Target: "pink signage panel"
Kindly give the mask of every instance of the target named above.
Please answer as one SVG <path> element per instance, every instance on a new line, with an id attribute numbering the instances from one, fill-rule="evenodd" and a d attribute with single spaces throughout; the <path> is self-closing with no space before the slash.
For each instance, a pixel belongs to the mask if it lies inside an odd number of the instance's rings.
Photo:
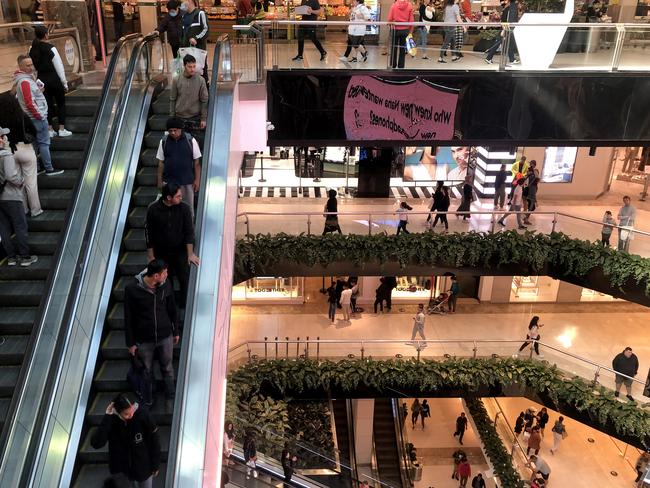
<path id="1" fill-rule="evenodd" d="M 454 139 L 454 119 L 458 97 L 458 91 L 431 84 L 418 79 L 406 82 L 393 82 L 366 75 L 351 76 L 346 90 L 344 108 L 344 121 L 347 138 L 351 140 L 400 140 L 429 141 Z"/>

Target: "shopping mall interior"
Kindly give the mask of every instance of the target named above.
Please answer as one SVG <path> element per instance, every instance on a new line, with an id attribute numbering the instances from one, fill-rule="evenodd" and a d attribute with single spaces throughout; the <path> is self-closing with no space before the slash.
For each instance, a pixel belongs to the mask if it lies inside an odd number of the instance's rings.
<path id="1" fill-rule="evenodd" d="M 443 488 L 650 487 L 650 350 L 646 320 L 650 319 L 650 56 L 649 0 L 461 0 L 148 1 L 0 0 L 0 487 L 160 487 Z"/>

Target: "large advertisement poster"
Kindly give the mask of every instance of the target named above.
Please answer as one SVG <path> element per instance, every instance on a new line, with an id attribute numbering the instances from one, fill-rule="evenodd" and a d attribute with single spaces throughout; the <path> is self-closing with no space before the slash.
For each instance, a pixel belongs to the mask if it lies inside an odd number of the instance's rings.
<path id="1" fill-rule="evenodd" d="M 470 151 L 470 147 L 466 146 L 451 146 L 449 147 L 405 147 L 405 153 L 403 179 L 405 181 L 444 181 L 450 184 L 462 182 L 466 176 L 469 162 Z"/>
<path id="2" fill-rule="evenodd" d="M 452 140 L 454 133 L 454 120 L 458 98 L 458 91 L 416 79 L 402 82 L 384 80 L 371 76 L 359 75 L 351 77 L 347 87 L 344 103 L 344 122 L 347 138 L 351 140 L 365 141 L 405 141 L 412 140 L 427 141 Z"/>

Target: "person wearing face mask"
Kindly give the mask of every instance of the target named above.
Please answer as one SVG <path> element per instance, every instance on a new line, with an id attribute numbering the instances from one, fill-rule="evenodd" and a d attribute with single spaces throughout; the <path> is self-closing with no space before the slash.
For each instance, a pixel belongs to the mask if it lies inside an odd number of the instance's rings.
<path id="1" fill-rule="evenodd" d="M 182 25 L 182 19 L 179 13 L 179 4 L 177 0 L 170 0 L 167 4 L 168 13 L 160 22 L 156 30 L 161 35 L 166 32 L 167 34 L 167 40 L 172 50 L 173 56 L 175 59 L 177 57 L 179 48 L 181 43 Z"/>
<path id="2" fill-rule="evenodd" d="M 183 13 L 182 22 L 182 26 L 181 47 L 188 47 L 192 46 L 198 49 L 206 50 L 208 37 L 208 23 L 206 13 L 198 7 L 198 0 L 187 0 L 181 4 L 180 8 Z M 203 69 L 203 77 L 208 84 L 208 64 L 206 59 Z"/>
<path id="3" fill-rule="evenodd" d="M 142 409 L 125 394 L 118 394 L 107 407 L 101 423 L 91 438 L 91 444 L 94 449 L 100 449 L 108 442 L 109 469 L 113 483 L 117 486 L 132 486 L 138 488 L 153 488 L 153 478 L 158 475 L 161 461 L 161 449 L 158 428 L 147 411 Z"/>

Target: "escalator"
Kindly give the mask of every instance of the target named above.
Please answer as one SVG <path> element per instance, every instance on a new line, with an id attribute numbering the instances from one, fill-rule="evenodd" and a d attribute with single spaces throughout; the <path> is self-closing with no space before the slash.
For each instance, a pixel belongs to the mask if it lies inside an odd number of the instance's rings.
<path id="1" fill-rule="evenodd" d="M 0 361 L 0 422 L 3 426 L 19 376 L 34 324 L 37 319 L 47 285 L 49 274 L 55 263 L 57 254 L 62 240 L 68 206 L 73 199 L 90 133 L 93 127 L 94 116 L 101 93 L 101 89 L 81 88 L 66 95 L 66 104 L 68 115 L 66 126 L 74 134 L 66 138 L 54 137 L 51 141 L 52 160 L 55 168 L 65 170 L 64 174 L 53 176 L 40 175 L 38 179 L 40 201 L 44 212 L 35 218 L 28 217 L 30 251 L 38 257 L 38 261 L 28 267 L 15 266 L 9 267 L 4 259 L 0 264 Z"/>
<path id="2" fill-rule="evenodd" d="M 391 399 L 383 398 L 376 398 L 374 402 L 374 415 L 373 424 L 376 460 L 380 479 L 386 484 L 396 488 L 402 488 L 402 480 L 400 464 L 400 460 L 398 452 L 398 443 Z"/>
<path id="3" fill-rule="evenodd" d="M 142 143 L 139 165 L 131 195 L 131 201 L 114 279 L 114 284 L 106 318 L 86 415 L 76 462 L 73 486 L 80 487 L 102 486 L 104 479 L 108 477 L 108 446 L 96 451 L 90 444 L 90 438 L 101 421 L 107 406 L 117 394 L 130 391 L 126 378 L 130 363 L 124 336 L 124 311 L 123 306 L 124 288 L 134 276 L 146 267 L 147 261 L 144 230 L 147 207 L 157 198 L 156 175 L 157 161 L 155 157 L 159 141 L 163 137 L 169 110 L 169 91 L 161 91 L 151 105 L 147 128 Z M 163 464 L 168 452 L 170 427 L 173 412 L 166 411 L 162 382 L 158 367 L 154 364 L 155 389 L 155 403 L 151 412 L 160 432 Z M 164 483 L 165 465 L 160 468 L 160 475 L 155 479 L 154 487 Z M 174 348 L 174 372 L 178 372 L 179 345 Z M 203 137 L 200 133 L 194 136 L 202 147 Z M 185 313 L 179 309 L 181 321 Z M 176 289 L 178 303 L 178 289 Z"/>
<path id="4" fill-rule="evenodd" d="M 351 469 L 353 468 L 351 460 L 352 459 L 350 449 L 352 432 L 350 430 L 348 420 L 348 399 L 339 399 L 337 400 L 332 400 L 332 407 L 334 418 L 336 437 L 340 460 L 341 465 L 342 463 L 341 475 L 337 481 L 337 486 L 352 486 L 352 474 Z"/>

